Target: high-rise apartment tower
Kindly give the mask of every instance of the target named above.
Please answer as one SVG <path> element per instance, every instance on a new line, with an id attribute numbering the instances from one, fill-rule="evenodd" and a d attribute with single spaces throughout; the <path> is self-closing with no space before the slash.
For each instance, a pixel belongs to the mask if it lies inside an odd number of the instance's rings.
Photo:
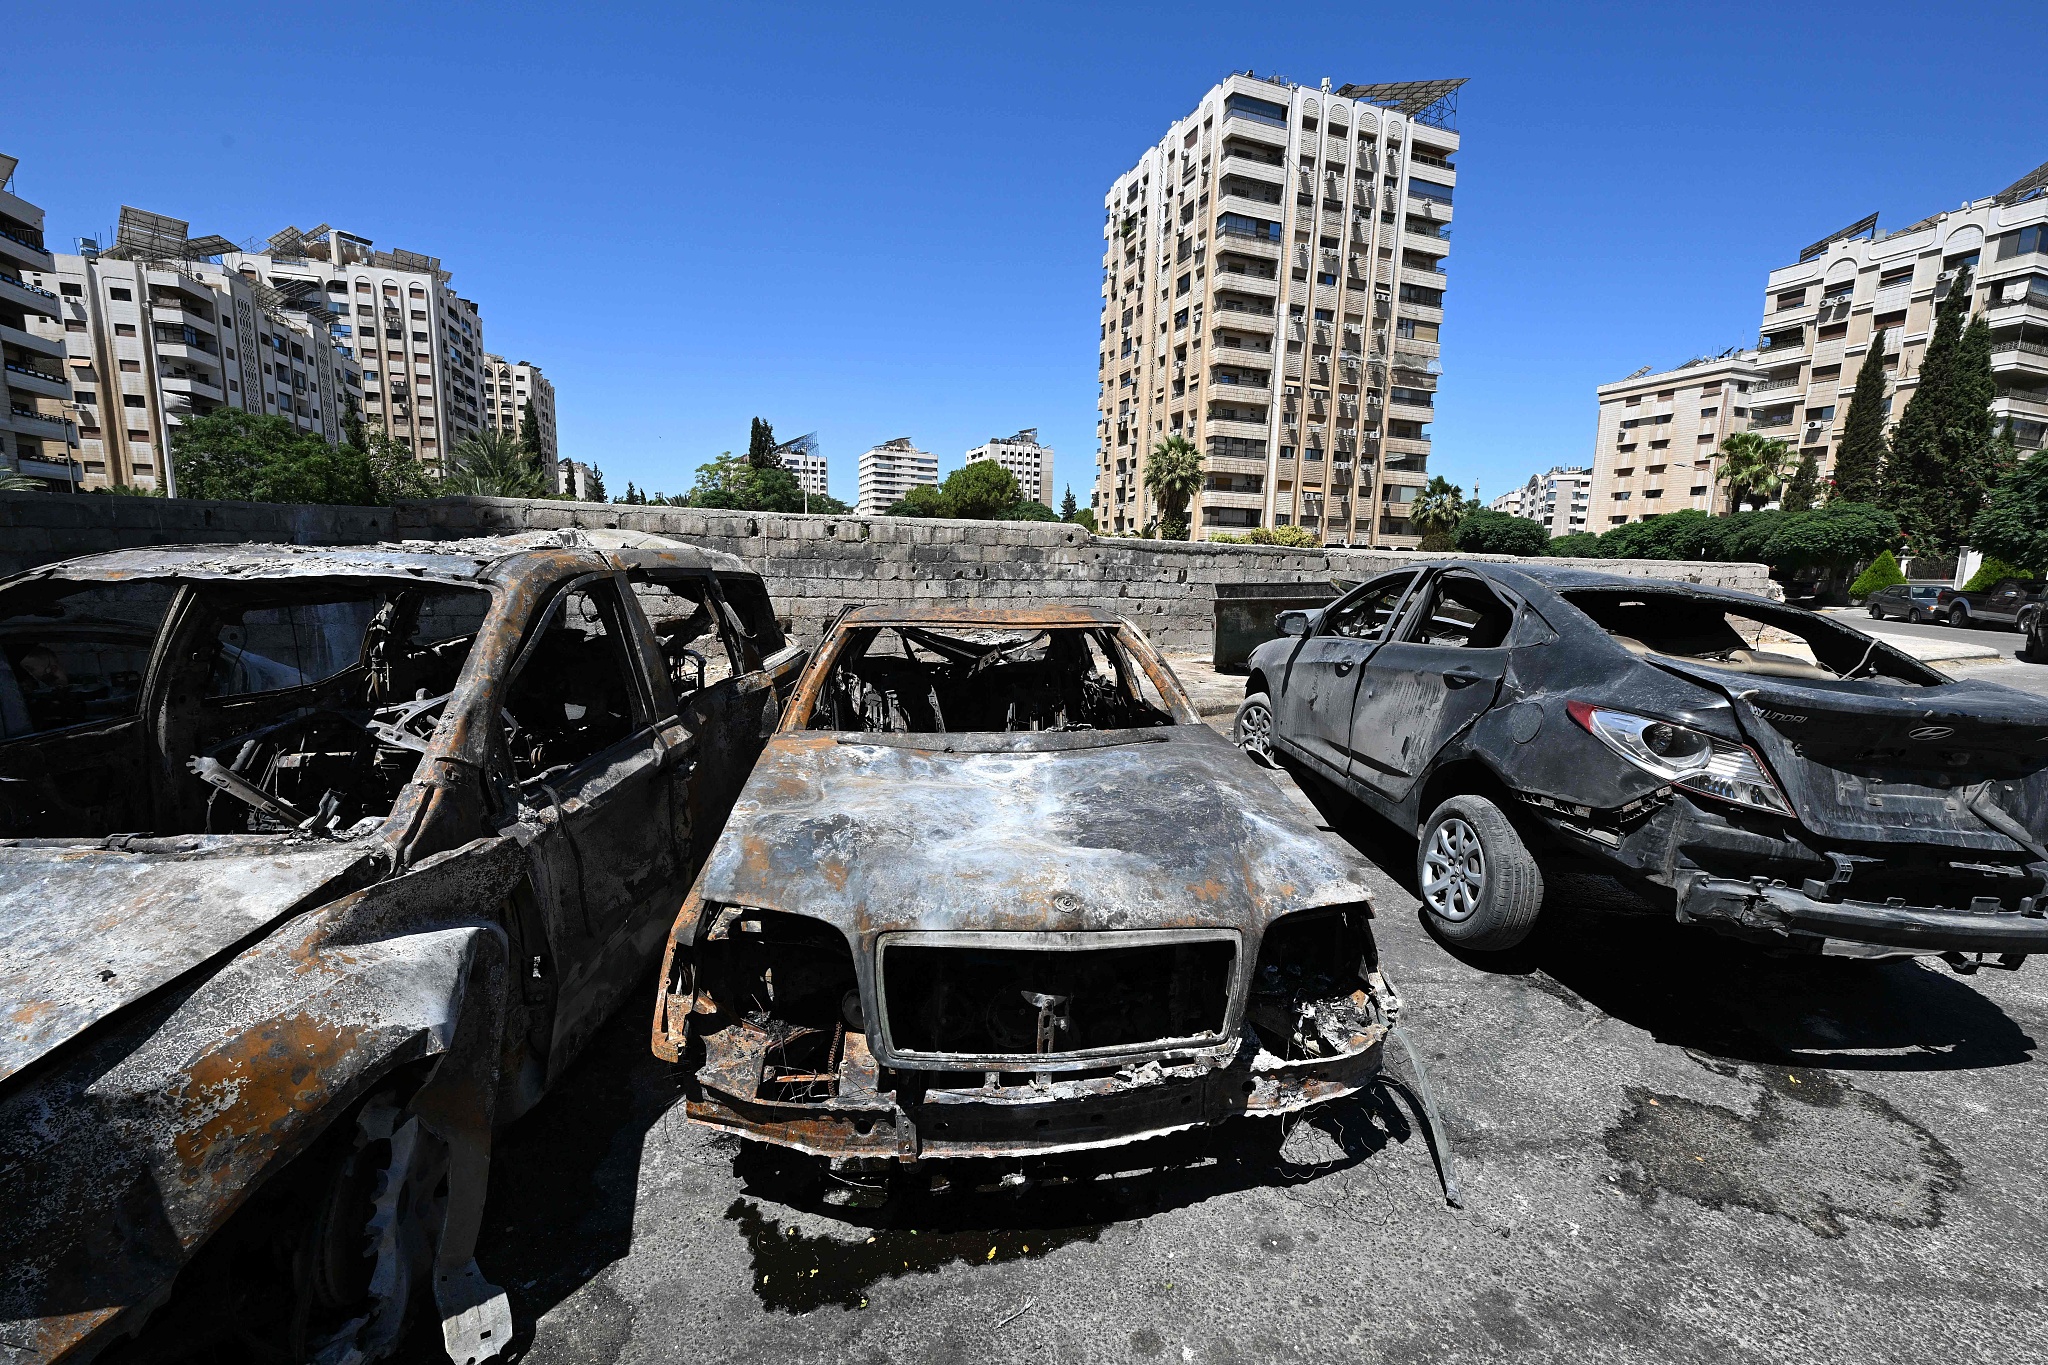
<path id="1" fill-rule="evenodd" d="M 71 414 L 72 390 L 64 366 L 65 344 L 55 325 L 59 309 L 55 290 L 45 278 L 55 264 L 43 241 L 43 210 L 0 187 L 0 355 L 4 353 L 5 367 L 0 369 L 0 472 L 44 479 L 50 486 L 75 487 L 81 470 L 74 460 L 77 437 Z M 0 154 L 0 186 L 11 186 L 17 159 Z"/>
<path id="2" fill-rule="evenodd" d="M 1457 79 L 1319 89 L 1235 74 L 1212 89 L 1113 185 L 1106 199 L 1097 478 L 1089 503 L 1105 532 L 1143 530 L 1160 520 L 1143 475 L 1150 452 L 1167 437 L 1183 436 L 1203 455 L 1204 482 L 1190 510 L 1193 536 L 1288 524 L 1310 528 L 1324 543 L 1412 547 L 1420 542 L 1408 511 L 1427 479 L 1455 175 Z"/>
<path id="3" fill-rule="evenodd" d="M 1038 442 L 1036 428 L 1029 428 L 1005 438 L 992 438 L 982 445 L 966 452 L 965 461 L 971 463 L 980 460 L 993 461 L 1017 478 L 1021 498 L 1050 507 L 1052 502 L 1054 451 Z"/>
<path id="4" fill-rule="evenodd" d="M 858 513 L 865 515 L 881 515 L 916 485 L 937 485 L 937 457 L 916 448 L 909 437 L 899 437 L 882 443 L 861 454 L 858 461 Z"/>

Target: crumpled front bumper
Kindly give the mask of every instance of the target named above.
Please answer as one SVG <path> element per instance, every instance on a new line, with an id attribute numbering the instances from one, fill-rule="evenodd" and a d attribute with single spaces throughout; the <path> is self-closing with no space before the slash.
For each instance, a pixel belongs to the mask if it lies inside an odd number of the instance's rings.
<path id="1" fill-rule="evenodd" d="M 1695 873 L 1680 875 L 1677 907 L 1679 920 L 1731 926 L 1751 933 L 1812 936 L 1924 953 L 1960 952 L 2026 954 L 2048 951 L 2048 917 L 2016 910 L 1982 911 L 1841 899 L 1817 899 L 1787 884 L 1759 878 L 1740 880 Z"/>
<path id="2" fill-rule="evenodd" d="M 874 1089 L 877 1071 L 858 1035 L 850 1034 L 837 1097 L 824 1102 L 781 1102 L 738 1093 L 730 1070 L 710 1063 L 699 1069 L 686 1112 L 692 1121 L 731 1130 L 751 1138 L 831 1158 L 892 1157 L 901 1160 L 1038 1156 L 1121 1145 L 1243 1116 L 1282 1115 L 1362 1092 L 1379 1077 L 1388 1025 L 1384 1014 L 1336 1055 L 1286 1061 L 1263 1049 L 1249 1027 L 1225 1063 L 1148 1063 L 1107 1076 L 961 1089 L 928 1088 L 914 1098 Z"/>

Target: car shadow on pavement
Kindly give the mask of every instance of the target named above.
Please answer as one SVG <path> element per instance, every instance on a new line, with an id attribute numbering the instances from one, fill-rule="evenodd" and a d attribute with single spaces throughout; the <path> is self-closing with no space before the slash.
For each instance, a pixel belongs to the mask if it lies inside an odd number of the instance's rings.
<path id="1" fill-rule="evenodd" d="M 1731 1060 L 1855 1071 L 1916 1071 L 1987 1068 L 2027 1063 L 2038 1043 L 1996 1003 L 1934 959 L 1861 960 L 1784 956 L 1678 921 L 1609 877 L 1565 875 L 1553 878 L 1535 929 L 1523 945 L 1502 953 L 1473 953 L 1436 935 L 1418 907 L 1415 912 L 1438 946 L 1469 968 L 1518 980 L 1576 1009 L 1598 1011 L 1649 1032 L 1660 1042 Z M 1348 796 L 1307 774 L 1296 774 L 1298 784 L 1336 832 L 1414 894 L 1415 839 Z"/>

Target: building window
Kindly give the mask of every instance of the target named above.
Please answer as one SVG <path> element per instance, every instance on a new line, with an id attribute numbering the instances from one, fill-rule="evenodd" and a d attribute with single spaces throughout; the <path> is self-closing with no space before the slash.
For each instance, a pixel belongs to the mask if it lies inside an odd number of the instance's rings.
<path id="1" fill-rule="evenodd" d="M 129 289 L 120 287 L 109 287 L 109 299 L 120 301 L 132 301 L 132 294 Z"/>
<path id="2" fill-rule="evenodd" d="M 137 335 L 137 330 L 134 325 L 126 324 L 115 324 L 114 331 L 116 336 L 125 337 L 133 337 Z"/>

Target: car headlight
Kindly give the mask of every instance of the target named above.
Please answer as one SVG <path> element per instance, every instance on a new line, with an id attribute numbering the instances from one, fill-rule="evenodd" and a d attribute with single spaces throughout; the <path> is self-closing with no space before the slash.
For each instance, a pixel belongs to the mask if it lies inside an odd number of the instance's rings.
<path id="1" fill-rule="evenodd" d="M 1713 798 L 1779 815 L 1792 815 L 1794 810 L 1758 756 L 1748 747 L 1673 723 L 1571 700 L 1566 706 L 1571 719 L 1635 766 L 1676 786 Z"/>

